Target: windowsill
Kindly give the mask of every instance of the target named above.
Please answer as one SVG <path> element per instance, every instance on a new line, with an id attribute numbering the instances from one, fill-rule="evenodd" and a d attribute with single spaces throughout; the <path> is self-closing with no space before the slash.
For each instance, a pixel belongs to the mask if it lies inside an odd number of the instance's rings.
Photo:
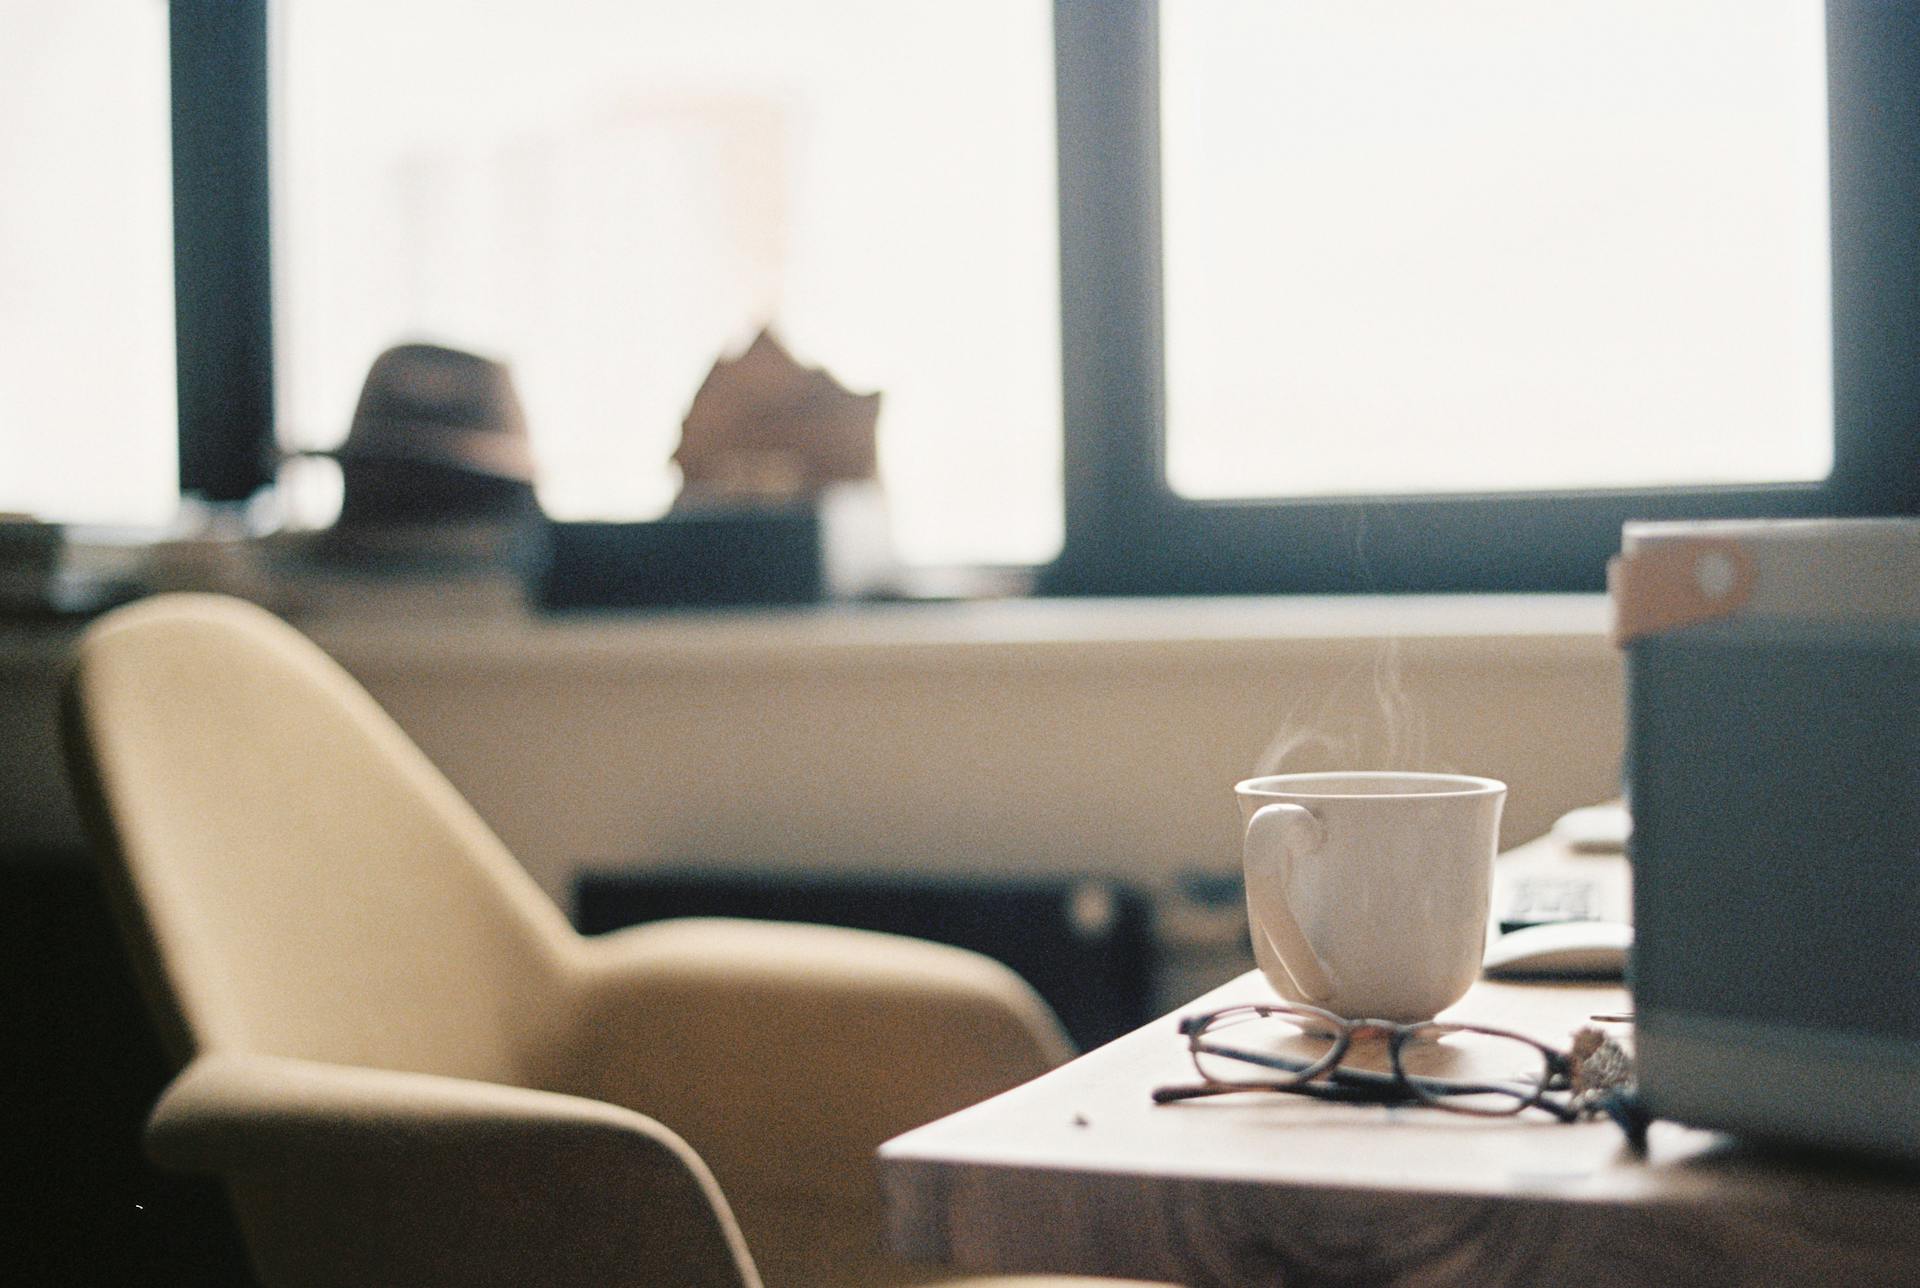
<path id="1" fill-rule="evenodd" d="M 302 617 L 302 628 L 355 669 L 428 671 L 608 664 L 682 670 L 978 662 L 1017 657 L 1023 666 L 1046 661 L 1169 664 L 1188 654 L 1212 657 L 1296 642 L 1419 640 L 1443 649 L 1449 641 L 1476 648 L 1502 640 L 1526 639 L 1539 649 L 1557 638 L 1582 649 L 1606 642 L 1610 614 L 1605 596 L 1572 594 L 1496 595 L 1439 596 L 1283 596 L 1119 599 L 1034 598 L 932 603 L 857 603 L 791 607 L 544 614 L 523 610 L 478 614 L 442 612 L 424 604 L 419 615 L 335 613 Z"/>
<path id="2" fill-rule="evenodd" d="M 1145 598 L 1002 598 L 965 601 L 831 603 L 799 606 L 643 610 L 548 614 L 527 607 L 511 586 L 476 596 L 370 585 L 366 596 L 351 595 L 297 610 L 271 591 L 259 597 L 355 670 L 429 672 L 577 663 L 697 670 L 972 661 L 988 664 L 997 659 L 1125 662 L 1150 658 L 1162 665 L 1185 655 L 1218 656 L 1300 642 L 1419 640 L 1443 649 L 1449 642 L 1476 648 L 1505 640 L 1527 640 L 1536 650 L 1558 639 L 1577 649 L 1606 643 L 1611 619 L 1607 597 L 1596 594 L 1512 594 L 1175 597 Z M 62 651 L 79 621 L 19 618 L 0 621 L 0 658 L 34 667 Z"/>

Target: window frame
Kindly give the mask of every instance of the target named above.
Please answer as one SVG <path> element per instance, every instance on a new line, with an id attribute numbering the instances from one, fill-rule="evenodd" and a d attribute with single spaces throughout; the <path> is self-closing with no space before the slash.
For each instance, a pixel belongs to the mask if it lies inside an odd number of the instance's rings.
<path id="1" fill-rule="evenodd" d="M 179 483 L 181 494 L 214 503 L 243 503 L 275 481 L 278 452 L 275 431 L 269 137 L 268 0 L 169 0 L 169 32 Z"/>
<path id="2" fill-rule="evenodd" d="M 1157 0 L 1054 0 L 1060 209 L 1065 539 L 1060 558 L 1039 571 L 1041 593 L 1072 595 L 1599 590 L 1623 522 L 1643 518 L 1920 514 L 1920 240 L 1910 236 L 1920 204 L 1920 1 L 1828 0 L 1827 13 L 1832 172 L 1835 467 L 1823 484 L 1473 495 L 1201 501 L 1178 497 L 1164 478 Z M 269 147 L 268 0 L 170 0 L 181 492 L 213 502 L 243 502 L 273 481 L 278 453 L 274 426 Z"/>
<path id="3" fill-rule="evenodd" d="M 1178 496 L 1165 479 L 1157 0 L 1055 0 L 1061 198 L 1066 544 L 1042 585 L 1055 594 L 1330 593 L 1599 590 L 1625 521 L 1645 519 L 1911 514 L 1920 512 L 1920 239 L 1911 238 L 1920 189 L 1920 4 L 1833 0 L 1827 4 L 1834 320 L 1835 463 L 1823 483 L 1460 495 L 1198 500 Z"/>

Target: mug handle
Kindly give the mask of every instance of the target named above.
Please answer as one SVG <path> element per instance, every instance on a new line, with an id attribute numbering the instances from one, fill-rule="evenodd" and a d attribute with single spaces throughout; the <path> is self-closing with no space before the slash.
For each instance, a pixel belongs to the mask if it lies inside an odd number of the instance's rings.
<path id="1" fill-rule="evenodd" d="M 1294 803 L 1273 803 L 1258 809 L 1248 824 L 1244 840 L 1244 872 L 1256 914 L 1254 932 L 1262 933 L 1307 1002 L 1319 1002 L 1331 997 L 1335 989 L 1326 967 L 1312 947 L 1286 899 L 1286 876 L 1296 855 L 1309 853 L 1325 841 L 1325 826 L 1309 809 Z"/>

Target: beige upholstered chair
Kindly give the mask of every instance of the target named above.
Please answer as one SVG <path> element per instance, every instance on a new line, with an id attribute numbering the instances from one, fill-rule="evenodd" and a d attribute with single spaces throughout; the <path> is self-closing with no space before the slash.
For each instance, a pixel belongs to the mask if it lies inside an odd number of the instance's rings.
<path id="1" fill-rule="evenodd" d="M 1029 988 L 993 961 L 954 948 L 859 931 L 726 920 L 668 921 L 590 940 L 578 936 L 463 799 L 358 684 L 298 632 L 253 605 L 209 595 L 168 595 L 110 612 L 83 635 L 69 692 L 67 724 L 73 767 L 150 1000 L 184 1069 L 152 1114 L 147 1147 L 160 1164 L 224 1178 L 259 1276 L 269 1285 L 868 1285 L 937 1281 L 939 1273 L 885 1256 L 872 1150 L 886 1137 L 1038 1074 L 1067 1054 L 1059 1026 Z"/>

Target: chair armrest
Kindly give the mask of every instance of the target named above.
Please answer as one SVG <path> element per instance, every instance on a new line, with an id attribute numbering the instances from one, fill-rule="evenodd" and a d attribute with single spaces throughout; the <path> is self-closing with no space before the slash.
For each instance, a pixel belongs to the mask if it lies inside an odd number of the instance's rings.
<path id="1" fill-rule="evenodd" d="M 1073 1052 L 1056 1018 L 1029 986 L 1004 965 L 969 951 L 896 935 L 820 926 L 705 918 L 654 923 L 582 941 L 575 961 L 587 1035 L 576 1055 L 581 1092 L 656 1116 L 692 1143 L 739 1205 L 748 1189 L 869 1201 L 876 1189 L 874 1150 L 892 1136 L 1019 1084 L 1064 1061 Z"/>
<path id="2" fill-rule="evenodd" d="M 263 1056 L 208 1054 L 191 1063 L 161 1097 L 146 1130 L 147 1151 L 162 1167 L 219 1174 L 226 1180 L 259 1275 L 268 1284 L 690 1284 L 758 1288 L 758 1278 L 729 1208 L 702 1160 L 673 1132 L 634 1112 L 573 1097 L 458 1079 Z"/>

